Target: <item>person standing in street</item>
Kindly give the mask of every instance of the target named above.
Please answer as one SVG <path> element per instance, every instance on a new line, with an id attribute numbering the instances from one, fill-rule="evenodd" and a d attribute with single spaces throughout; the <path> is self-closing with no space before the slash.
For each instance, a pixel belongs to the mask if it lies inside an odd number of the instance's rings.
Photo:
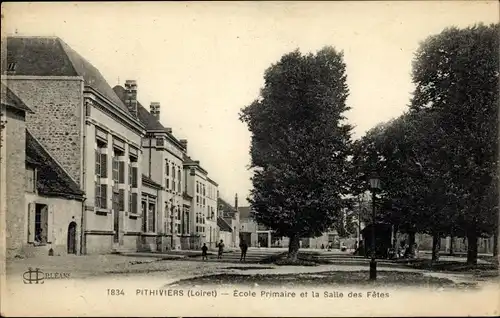
<path id="1" fill-rule="evenodd" d="M 208 259 L 207 255 L 208 247 L 207 248 L 206 243 L 204 243 L 202 249 L 202 260 L 206 260 Z"/>
<path id="2" fill-rule="evenodd" d="M 246 257 L 246 252 L 247 254 L 248 246 L 247 244 L 243 239 L 240 244 L 241 253 L 240 260 L 241 261 L 245 261 Z"/>
<path id="3" fill-rule="evenodd" d="M 222 257 L 223 252 L 224 248 L 224 244 L 222 238 L 217 246 L 218 246 L 218 259 L 221 259 Z"/>

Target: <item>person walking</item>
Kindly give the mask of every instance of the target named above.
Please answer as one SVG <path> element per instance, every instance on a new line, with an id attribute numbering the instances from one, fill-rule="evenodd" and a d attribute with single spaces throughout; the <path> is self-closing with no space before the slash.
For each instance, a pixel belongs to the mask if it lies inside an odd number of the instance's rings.
<path id="1" fill-rule="evenodd" d="M 202 252 L 202 260 L 206 260 L 208 259 L 207 255 L 208 247 L 207 248 L 206 243 L 203 243 Z"/>
<path id="2" fill-rule="evenodd" d="M 222 238 L 217 246 L 218 246 L 218 257 L 216 258 L 221 259 L 222 259 L 222 256 L 224 248 L 224 244 Z"/>
<path id="3" fill-rule="evenodd" d="M 248 248 L 248 246 L 247 244 L 243 239 L 240 244 L 241 253 L 240 260 L 240 261 L 244 261 L 246 260 L 246 256 Z"/>

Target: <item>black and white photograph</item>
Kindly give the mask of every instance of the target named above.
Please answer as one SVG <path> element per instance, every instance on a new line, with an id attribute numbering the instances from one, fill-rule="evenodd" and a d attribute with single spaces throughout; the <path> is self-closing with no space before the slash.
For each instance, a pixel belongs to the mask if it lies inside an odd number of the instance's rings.
<path id="1" fill-rule="evenodd" d="M 499 145 L 500 4 L 494 1 L 241 1 L 117 2 L 1 2 L 0 208 L 0 314 L 5 317 L 28 316 L 136 316 L 332 317 L 337 316 L 496 316 L 500 313 L 499 240 Z"/>

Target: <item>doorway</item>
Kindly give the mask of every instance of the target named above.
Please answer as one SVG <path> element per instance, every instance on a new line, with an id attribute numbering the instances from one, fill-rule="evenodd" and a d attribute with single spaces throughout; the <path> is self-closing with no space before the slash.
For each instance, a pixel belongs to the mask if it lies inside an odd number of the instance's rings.
<path id="1" fill-rule="evenodd" d="M 68 227 L 67 242 L 67 253 L 70 254 L 74 254 L 78 253 L 76 251 L 76 224 L 75 222 L 71 222 Z"/>

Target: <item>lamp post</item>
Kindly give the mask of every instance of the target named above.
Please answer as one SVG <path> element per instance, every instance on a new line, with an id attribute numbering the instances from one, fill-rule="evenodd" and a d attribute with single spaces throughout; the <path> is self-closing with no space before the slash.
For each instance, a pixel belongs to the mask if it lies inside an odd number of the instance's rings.
<path id="1" fill-rule="evenodd" d="M 380 188 L 380 179 L 374 176 L 370 180 L 370 185 L 372 193 L 372 236 L 370 270 L 370 280 L 376 280 L 377 272 L 376 253 L 376 249 L 375 220 L 375 212 L 376 206 L 375 202 L 376 196 L 375 191 Z"/>

